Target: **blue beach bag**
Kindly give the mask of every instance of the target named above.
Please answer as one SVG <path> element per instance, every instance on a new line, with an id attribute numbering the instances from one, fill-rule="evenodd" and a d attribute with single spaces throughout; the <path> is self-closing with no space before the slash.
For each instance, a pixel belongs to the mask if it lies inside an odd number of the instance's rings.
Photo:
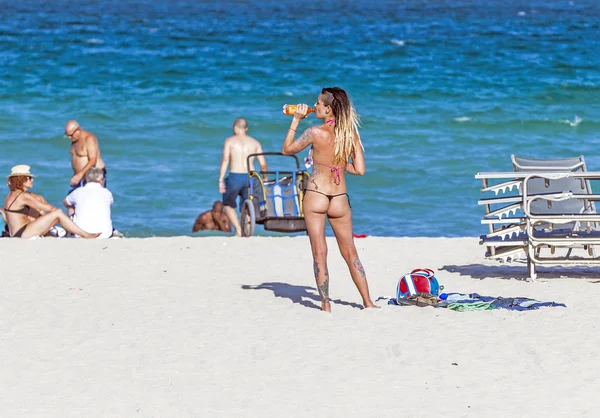
<path id="1" fill-rule="evenodd" d="M 417 294 L 418 293 L 427 293 L 435 296 L 439 296 L 441 288 L 437 279 L 434 274 L 434 271 L 430 269 L 415 269 L 410 273 L 406 274 L 400 278 L 397 285 L 396 294 L 396 298 L 406 298 Z"/>

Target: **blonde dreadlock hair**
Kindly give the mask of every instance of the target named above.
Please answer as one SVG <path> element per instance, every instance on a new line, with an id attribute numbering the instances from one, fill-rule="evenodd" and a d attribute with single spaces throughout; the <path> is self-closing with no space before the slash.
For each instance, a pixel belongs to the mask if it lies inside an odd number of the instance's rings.
<path id="1" fill-rule="evenodd" d="M 354 107 L 345 91 L 338 87 L 322 88 L 323 101 L 325 105 L 331 106 L 335 119 L 334 136 L 335 134 L 334 165 L 345 165 L 355 151 L 355 140 L 354 135 L 356 131 L 357 135 L 360 124 L 359 119 Z M 362 146 L 360 142 L 360 137 L 358 137 L 358 143 Z"/>

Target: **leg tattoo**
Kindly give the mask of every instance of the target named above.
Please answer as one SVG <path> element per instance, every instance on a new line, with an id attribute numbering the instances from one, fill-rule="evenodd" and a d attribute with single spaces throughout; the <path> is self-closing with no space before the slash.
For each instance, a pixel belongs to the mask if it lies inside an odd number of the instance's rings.
<path id="1" fill-rule="evenodd" d="M 356 258 L 353 264 L 354 266 L 358 271 L 363 279 L 366 279 L 366 274 L 361 262 L 359 258 Z"/>
<path id="2" fill-rule="evenodd" d="M 329 276 L 328 272 L 327 265 L 325 265 L 324 275 L 326 280 L 321 284 L 319 284 L 319 277 L 320 269 L 317 262 L 314 260 L 313 266 L 315 279 L 316 281 L 318 290 L 321 297 L 324 301 L 329 301 Z"/>

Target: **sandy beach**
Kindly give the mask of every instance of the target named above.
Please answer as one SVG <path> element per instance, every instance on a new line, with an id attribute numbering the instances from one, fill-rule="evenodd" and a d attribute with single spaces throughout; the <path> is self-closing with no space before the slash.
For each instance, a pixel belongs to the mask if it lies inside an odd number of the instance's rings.
<path id="1" fill-rule="evenodd" d="M 473 292 L 494 296 L 521 296 L 566 303 L 568 307 L 522 312 L 499 310 L 480 312 L 455 312 L 447 309 L 391 306 L 379 299 L 380 310 L 360 310 L 360 300 L 333 239 L 329 238 L 332 314 L 320 313 L 307 238 L 192 238 L 181 237 L 92 241 L 72 240 L 0 240 L 2 259 L 0 338 L 0 408 L 3 416 L 268 416 L 289 417 L 326 416 L 594 416 L 599 405 L 597 371 L 600 338 L 596 335 L 599 269 L 541 267 L 538 283 L 523 282 L 527 270 L 523 264 L 499 264 L 486 261 L 476 238 L 370 238 L 355 240 L 368 275 L 373 299 L 393 297 L 398 276 L 418 266 L 433 268 L 447 292 Z"/>

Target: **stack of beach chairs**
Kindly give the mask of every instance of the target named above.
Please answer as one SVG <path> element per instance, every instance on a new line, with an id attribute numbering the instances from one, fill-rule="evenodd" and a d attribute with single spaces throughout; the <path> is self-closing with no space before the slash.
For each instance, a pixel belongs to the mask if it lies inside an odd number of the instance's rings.
<path id="1" fill-rule="evenodd" d="M 527 260 L 529 280 L 536 281 L 536 264 L 600 264 L 600 257 L 596 256 L 595 246 L 600 246 L 600 215 L 596 214 L 595 202 L 600 196 L 592 193 L 592 182 L 600 179 L 600 172 L 588 172 L 583 157 L 556 159 L 537 159 L 523 158 L 511 155 L 514 171 L 506 172 L 476 173 L 475 178 L 482 181 L 482 197 L 477 203 L 486 209 L 481 223 L 487 226 L 488 232 L 480 237 L 480 244 L 486 247 L 486 257 L 507 262 Z"/>

